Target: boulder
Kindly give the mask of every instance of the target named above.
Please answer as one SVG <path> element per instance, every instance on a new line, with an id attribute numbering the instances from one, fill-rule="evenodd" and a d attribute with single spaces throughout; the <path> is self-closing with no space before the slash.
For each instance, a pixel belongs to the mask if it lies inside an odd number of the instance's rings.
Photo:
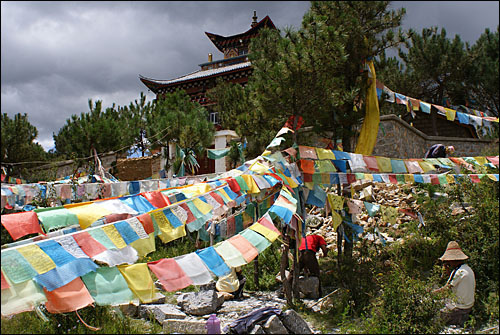
<path id="1" fill-rule="evenodd" d="M 271 315 L 263 325 L 263 328 L 266 334 L 288 334 L 288 331 L 280 320 L 278 316 L 276 315 Z"/>
<path id="2" fill-rule="evenodd" d="M 177 306 L 170 304 L 160 304 L 158 305 L 141 305 L 140 307 L 139 316 L 142 318 L 147 318 L 151 312 L 156 319 L 161 325 L 165 319 L 186 319 L 186 314 L 179 310 Z"/>
<path id="3" fill-rule="evenodd" d="M 249 333 L 250 334 L 266 334 L 266 333 L 262 327 L 263 326 L 256 324 L 253 328 Z"/>
<path id="4" fill-rule="evenodd" d="M 205 326 L 207 321 L 190 320 L 168 319 L 163 322 L 163 333 L 168 334 L 176 333 L 179 334 L 206 334 L 207 332 Z"/>
<path id="5" fill-rule="evenodd" d="M 215 290 L 208 290 L 206 291 L 192 292 L 186 293 L 178 297 L 177 301 L 182 310 L 189 314 L 194 315 L 205 315 L 213 313 L 223 304 L 224 300 L 224 296 L 219 296 Z"/>
<path id="6" fill-rule="evenodd" d="M 297 283 L 299 292 L 306 298 L 317 299 L 319 298 L 319 278 L 313 276 L 307 277 L 300 276 Z"/>
<path id="7" fill-rule="evenodd" d="M 311 334 L 313 333 L 309 326 L 296 311 L 290 309 L 281 314 L 280 319 L 283 325 L 287 328 L 290 333 L 295 334 Z"/>
<path id="8" fill-rule="evenodd" d="M 119 305 L 119 308 L 123 314 L 127 315 L 131 317 L 136 317 L 138 314 L 139 308 L 139 304 L 138 302 L 136 303 L 131 303 L 127 304 Z"/>

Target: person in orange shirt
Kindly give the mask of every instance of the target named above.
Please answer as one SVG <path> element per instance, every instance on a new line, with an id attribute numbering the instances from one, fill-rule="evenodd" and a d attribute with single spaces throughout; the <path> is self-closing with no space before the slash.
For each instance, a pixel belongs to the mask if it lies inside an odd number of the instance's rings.
<path id="1" fill-rule="evenodd" d="M 319 280 L 320 276 L 320 270 L 318 261 L 316 257 L 316 254 L 320 248 L 323 254 L 323 258 L 327 256 L 328 250 L 326 246 L 326 242 L 322 236 L 314 234 L 302 238 L 301 243 L 299 249 L 299 274 L 303 270 L 307 271 L 311 276 L 316 276 Z M 319 286 L 319 296 L 322 296 L 321 283 L 320 281 Z"/>

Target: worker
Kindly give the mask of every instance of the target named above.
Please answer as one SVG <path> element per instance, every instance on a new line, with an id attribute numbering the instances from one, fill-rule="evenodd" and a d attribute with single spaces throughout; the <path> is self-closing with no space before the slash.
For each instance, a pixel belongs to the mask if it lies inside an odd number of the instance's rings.
<path id="1" fill-rule="evenodd" d="M 447 324 L 463 326 L 464 322 L 467 320 L 475 301 L 475 276 L 473 270 L 464 262 L 469 258 L 461 249 L 459 245 L 456 241 L 450 241 L 444 253 L 439 259 L 443 262 L 445 274 L 449 275 L 449 279 L 444 286 L 433 291 L 435 294 L 447 290 L 451 290 L 456 297 L 456 302 L 448 302 L 442 312 Z"/>
<path id="2" fill-rule="evenodd" d="M 301 243 L 299 249 L 299 274 L 302 270 L 306 270 L 310 275 L 315 276 L 320 279 L 320 270 L 318 261 L 316 258 L 316 254 L 320 248 L 325 258 L 328 252 L 326 241 L 324 239 L 321 235 L 312 234 L 302 238 Z M 322 296 L 321 284 L 320 280 L 319 286 L 319 296 Z"/>
<path id="3" fill-rule="evenodd" d="M 220 292 L 224 292 L 228 293 L 232 295 L 232 299 L 237 300 L 241 300 L 243 297 L 243 288 L 246 282 L 246 277 L 242 273 L 241 266 L 236 268 L 231 268 L 231 272 L 225 276 L 221 276 L 216 283 L 216 289 Z"/>
<path id="4" fill-rule="evenodd" d="M 425 158 L 446 158 L 447 156 L 452 154 L 455 150 L 456 149 L 452 146 L 445 146 L 442 144 L 433 144 L 425 154 Z"/>

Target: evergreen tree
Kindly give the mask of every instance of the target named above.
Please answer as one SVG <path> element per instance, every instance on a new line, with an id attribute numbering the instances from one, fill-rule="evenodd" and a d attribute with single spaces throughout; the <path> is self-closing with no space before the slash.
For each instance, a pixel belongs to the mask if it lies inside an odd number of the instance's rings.
<path id="1" fill-rule="evenodd" d="M 484 112 L 489 110 L 491 114 L 498 117 L 500 108 L 499 103 L 499 27 L 497 26 L 496 32 L 492 32 L 487 28 L 485 31 L 470 49 L 470 56 L 472 60 L 470 64 L 472 67 L 471 75 L 466 80 L 469 101 L 473 107 Z"/>
<path id="2" fill-rule="evenodd" d="M 8 163 L 33 162 L 42 162 L 47 160 L 47 154 L 39 143 L 34 142 L 38 134 L 36 127 L 31 124 L 28 120 L 27 114 L 16 114 L 12 120 L 6 113 L 3 113 L 1 123 L 1 160 L 3 164 Z M 10 168 L 9 175 L 17 177 L 28 168 L 40 165 L 40 163 L 29 163 L 25 164 L 19 164 L 11 165 L 7 164 Z"/>
<path id="3" fill-rule="evenodd" d="M 175 143 L 178 148 L 187 153 L 194 153 L 198 158 L 205 153 L 205 149 L 213 144 L 215 130 L 213 125 L 208 118 L 208 111 L 196 102 L 192 102 L 190 98 L 185 91 L 177 91 L 173 93 L 166 94 L 161 98 L 155 101 L 152 106 L 151 111 L 146 117 L 147 120 L 146 131 L 150 139 L 152 148 L 164 147 L 168 151 L 164 154 L 167 158 L 167 162 L 166 171 L 170 168 L 171 164 L 168 160 L 169 155 L 168 148 L 170 143 Z"/>
<path id="4" fill-rule="evenodd" d="M 249 101 L 247 113 L 234 113 L 242 107 L 236 89 L 226 95 L 225 106 L 234 105 L 232 109 L 222 110 L 221 120 L 247 126 L 242 128 L 238 134 L 248 139 L 248 153 L 250 157 L 260 154 L 276 133 L 292 115 L 303 117 L 306 126 L 312 126 L 316 133 L 332 139 L 342 139 L 345 151 L 351 151 L 350 142 L 355 133 L 355 127 L 364 115 L 363 99 L 366 87 L 365 61 L 380 54 L 387 48 L 398 45 L 401 33 L 396 37 L 393 30 L 400 25 L 404 10 L 393 11 L 388 9 L 389 1 L 366 2 L 345 1 L 341 2 L 312 2 L 310 10 L 304 15 L 302 26 L 297 32 L 287 27 L 282 34 L 276 30 L 261 30 L 260 35 L 252 41 L 249 57 L 254 70 L 246 88 Z M 225 96 L 219 93 L 218 102 Z"/>
<path id="5" fill-rule="evenodd" d="M 89 99 L 89 113 L 83 113 L 79 116 L 73 115 L 67 120 L 65 125 L 59 130 L 58 134 L 53 135 L 56 151 L 68 158 L 82 158 L 92 156 L 94 148 L 98 154 L 117 150 L 132 145 L 130 138 L 123 134 L 128 131 L 127 125 L 123 120 L 127 118 L 120 118 L 120 115 L 114 104 L 103 112 L 102 107 L 102 101 L 98 100 L 94 105 L 91 99 Z"/>

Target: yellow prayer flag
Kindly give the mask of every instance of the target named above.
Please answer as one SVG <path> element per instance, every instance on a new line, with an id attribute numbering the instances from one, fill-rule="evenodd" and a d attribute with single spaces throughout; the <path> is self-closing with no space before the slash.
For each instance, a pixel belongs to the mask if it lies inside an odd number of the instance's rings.
<path id="1" fill-rule="evenodd" d="M 392 172 L 392 167 L 390 158 L 375 156 L 377 163 L 380 172 L 385 173 Z"/>
<path id="2" fill-rule="evenodd" d="M 260 190 L 254 180 L 251 175 L 243 174 L 241 176 L 249 187 L 248 193 L 260 193 Z"/>
<path id="3" fill-rule="evenodd" d="M 489 163 L 485 157 L 483 156 L 478 156 L 476 157 L 472 157 L 481 165 L 483 165 Z"/>
<path id="4" fill-rule="evenodd" d="M 193 205 L 203 214 L 201 215 L 205 215 L 211 211 L 213 207 L 203 201 L 198 198 L 194 198 L 192 201 Z"/>
<path id="5" fill-rule="evenodd" d="M 408 183 L 412 183 L 414 182 L 414 178 L 413 174 L 404 174 L 405 182 Z"/>
<path id="6" fill-rule="evenodd" d="M 450 121 L 454 121 L 456 116 L 456 110 L 451 109 L 447 108 L 444 108 L 447 120 Z"/>
<path id="7" fill-rule="evenodd" d="M 336 159 L 334 154 L 332 151 L 332 150 L 320 148 L 315 148 L 318 160 L 334 160 Z"/>
<path id="8" fill-rule="evenodd" d="M 38 274 L 42 274 L 51 270 L 57 266 L 52 259 L 36 244 L 32 244 L 18 248 L 17 251 L 23 255 L 30 264 L 38 273 Z"/>
<path id="9" fill-rule="evenodd" d="M 365 179 L 368 180 L 373 180 L 373 175 L 370 173 L 365 173 Z"/>
<path id="10" fill-rule="evenodd" d="M 149 236 L 148 238 L 140 239 L 136 240 L 129 245 L 134 248 L 137 252 L 139 257 L 143 257 L 152 252 L 156 251 L 155 243 L 155 239 L 154 232 L 147 235 Z"/>
<path id="11" fill-rule="evenodd" d="M 427 162 L 423 161 L 418 161 L 418 163 L 420 166 L 424 171 L 424 173 L 430 172 L 431 171 L 435 171 L 436 169 L 433 165 Z"/>
<path id="12" fill-rule="evenodd" d="M 339 210 L 343 209 L 344 205 L 344 197 L 330 193 L 327 194 L 328 201 L 332 210 Z"/>
<path id="13" fill-rule="evenodd" d="M 263 174 L 268 172 L 269 168 L 262 164 L 258 162 L 255 162 L 249 169 L 259 174 Z"/>
<path id="14" fill-rule="evenodd" d="M 450 175 L 446 175 L 447 182 L 450 184 L 451 183 L 455 183 L 455 179 L 454 176 Z"/>
<path id="15" fill-rule="evenodd" d="M 79 223 L 81 228 L 84 229 L 88 228 L 94 222 L 103 217 L 112 213 L 111 211 L 103 207 L 93 203 L 79 206 L 64 206 L 67 210 L 75 214 L 78 218 Z"/>
<path id="16" fill-rule="evenodd" d="M 139 264 L 127 265 L 122 265 L 116 266 L 122 274 L 126 281 L 129 287 L 135 295 L 139 298 L 142 303 L 148 303 L 152 302 L 158 292 L 153 282 L 147 263 L 137 263 Z"/>
<path id="17" fill-rule="evenodd" d="M 259 233 L 265 237 L 271 242 L 274 242 L 277 238 L 279 235 L 277 232 L 273 231 L 270 229 L 257 222 L 248 227 L 248 228 L 255 231 Z"/>
<path id="18" fill-rule="evenodd" d="M 342 222 L 342 218 L 341 215 L 337 212 L 336 211 L 332 211 L 332 224 L 335 231 Z"/>
<path id="19" fill-rule="evenodd" d="M 120 249 L 121 249 L 127 246 L 127 245 L 114 225 L 110 225 L 102 227 L 102 229 L 119 250 Z"/>
<path id="20" fill-rule="evenodd" d="M 161 232 L 159 236 L 161 240 L 165 243 L 167 243 L 171 241 L 186 235 L 185 229 L 185 225 L 182 225 L 176 228 L 173 227 L 166 217 L 162 211 L 150 213 L 156 222 Z M 202 202 L 199 198 L 198 200 Z"/>
<path id="21" fill-rule="evenodd" d="M 369 86 L 367 90 L 365 108 L 366 112 L 356 147 L 355 153 L 367 155 L 371 155 L 376 142 L 379 127 L 380 117 L 377 93 L 376 90 L 376 75 L 373 60 L 369 60 L 367 63 L 369 71 L 368 72 L 368 82 Z"/>

